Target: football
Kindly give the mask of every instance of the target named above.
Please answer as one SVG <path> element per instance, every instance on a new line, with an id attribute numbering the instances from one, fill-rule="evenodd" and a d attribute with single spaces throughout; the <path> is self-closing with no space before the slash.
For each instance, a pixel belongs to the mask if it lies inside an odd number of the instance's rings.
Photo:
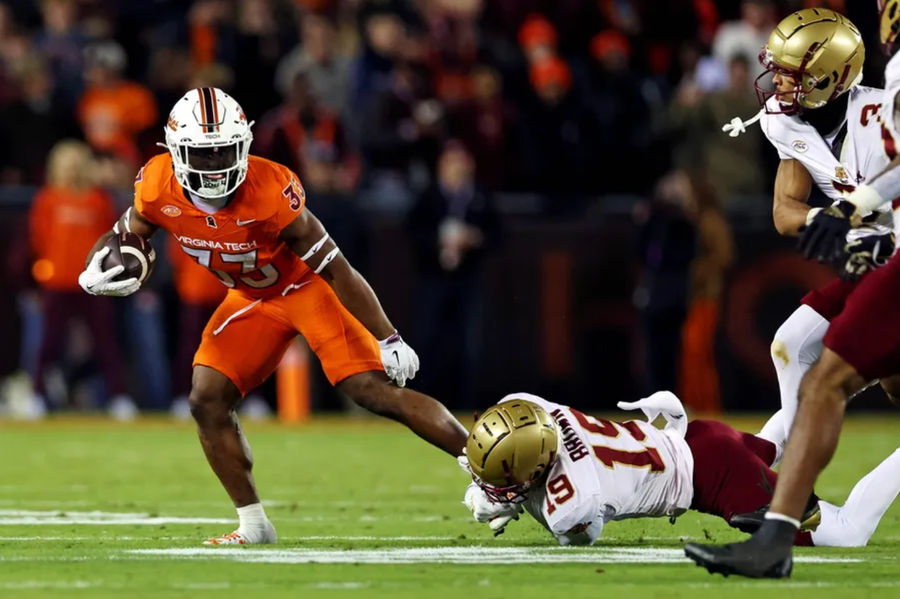
<path id="1" fill-rule="evenodd" d="M 129 232 L 122 232 L 108 239 L 104 246 L 111 249 L 103 260 L 102 265 L 104 271 L 119 265 L 123 265 L 125 270 L 113 279 L 119 281 L 135 278 L 142 283 L 151 275 L 155 263 L 156 257 L 155 251 L 146 239 L 140 236 Z"/>

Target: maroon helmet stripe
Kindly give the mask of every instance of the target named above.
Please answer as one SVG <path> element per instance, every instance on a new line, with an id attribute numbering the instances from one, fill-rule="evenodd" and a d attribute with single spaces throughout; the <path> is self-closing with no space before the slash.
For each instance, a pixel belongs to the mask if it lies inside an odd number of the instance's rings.
<path id="1" fill-rule="evenodd" d="M 199 88 L 201 96 L 201 103 L 203 120 L 201 124 L 204 129 L 204 133 L 211 133 L 214 125 L 214 113 L 215 113 L 212 93 L 211 88 L 203 87 L 204 88 Z"/>
<path id="2" fill-rule="evenodd" d="M 212 103 L 214 121 L 212 121 L 216 123 L 216 132 L 220 131 L 220 126 L 217 124 L 220 122 L 216 98 L 215 88 L 209 88 L 211 96 L 211 105 Z"/>
<path id="3" fill-rule="evenodd" d="M 202 88 L 197 88 L 198 93 L 201 112 L 200 119 L 200 123 L 202 127 L 207 121 L 205 105 Z M 207 132 L 205 126 L 203 128 L 203 132 Z"/>

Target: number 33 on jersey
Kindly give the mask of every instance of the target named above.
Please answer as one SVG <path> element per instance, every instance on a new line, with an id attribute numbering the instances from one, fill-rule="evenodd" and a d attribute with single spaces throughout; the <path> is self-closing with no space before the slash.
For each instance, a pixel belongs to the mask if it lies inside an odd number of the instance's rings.
<path id="1" fill-rule="evenodd" d="M 184 251 L 200 264 L 215 273 L 223 284 L 253 298 L 273 297 L 282 293 L 287 286 L 301 278 L 310 268 L 279 239 L 280 232 L 296 218 L 305 205 L 305 193 L 296 175 L 282 165 L 254 156 L 249 156 L 250 167 L 246 179 L 235 191 L 235 197 L 225 206 L 211 214 L 203 211 L 188 199 L 174 177 L 170 154 L 155 155 L 140 171 L 135 182 L 134 207 L 144 219 L 170 232 Z"/>

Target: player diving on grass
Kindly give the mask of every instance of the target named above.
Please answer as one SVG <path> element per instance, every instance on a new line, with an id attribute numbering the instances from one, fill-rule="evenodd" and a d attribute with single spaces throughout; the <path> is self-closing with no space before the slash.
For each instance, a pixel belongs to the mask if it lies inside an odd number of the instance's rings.
<path id="1" fill-rule="evenodd" d="M 692 544 L 686 547 L 687 555 L 712 572 L 757 577 L 784 577 L 790 574 L 792 566 L 791 542 L 803 513 L 805 498 L 836 449 L 847 401 L 869 382 L 900 371 L 900 303 L 900 258 L 895 254 L 884 265 L 865 277 L 847 297 L 842 312 L 831 322 L 823 341 L 825 350 L 801 381 L 799 408 L 784 455 L 779 478 L 771 505 L 759 530 L 747 541 L 723 546 Z M 898 120 L 900 116 L 900 59 L 896 49 L 900 27 L 900 0 L 878 0 L 881 46 L 891 58 L 885 70 L 886 89 L 880 101 L 883 118 L 883 140 L 878 146 L 892 162 L 890 169 L 868 181 L 814 216 L 802 234 L 800 245 L 806 256 L 828 263 L 840 262 L 848 253 L 847 235 L 872 210 L 890 206 L 900 194 L 900 171 L 897 167 L 896 145 L 900 139 Z"/>
<path id="2" fill-rule="evenodd" d="M 167 152 L 154 157 L 137 173 L 133 205 L 93 248 L 79 282 L 88 293 L 123 296 L 138 291 L 138 279 L 118 280 L 122 267 L 103 268 L 106 240 L 123 229 L 147 239 L 160 227 L 172 234 L 184 252 L 217 275 L 229 291 L 205 328 L 194 359 L 190 407 L 207 460 L 237 508 L 240 526 L 234 532 L 205 542 L 211 544 L 275 543 L 276 533 L 261 504 L 252 475 L 253 457 L 234 410 L 248 391 L 257 387 L 274 371 L 289 344 L 299 333 L 316 353 L 330 382 L 361 406 L 407 425 L 414 433 L 454 456 L 461 455 L 468 432 L 438 401 L 403 386 L 420 367 L 416 353 L 398 334 L 366 280 L 349 264 L 317 218 L 305 206 L 305 193 L 298 177 L 282 165 L 248 154 L 252 138 L 251 125 L 238 103 L 219 88 L 191 89 L 174 105 L 164 129 Z"/>
<path id="3" fill-rule="evenodd" d="M 676 395 L 663 391 L 636 402 L 618 404 L 624 410 L 641 410 L 649 420 L 610 421 L 590 417 L 573 408 L 524 393 L 508 395 L 482 415 L 474 425 L 460 463 L 473 477 L 463 499 L 477 521 L 487 523 L 497 534 L 525 509 L 563 545 L 590 545 L 600 537 L 606 522 L 639 517 L 676 517 L 690 509 L 722 517 L 732 526 L 751 533 L 763 523 L 763 508 L 770 502 L 777 475 L 770 468 L 777 452 L 774 444 L 760 437 L 738 431 L 721 422 L 702 420 L 689 421 Z M 790 539 L 798 545 L 839 546 L 864 546 L 900 490 L 900 450 L 896 451 L 857 483 L 843 506 L 836 506 L 813 495 L 805 498 L 803 530 Z M 667 421 L 664 429 L 658 429 L 651 423 L 660 415 Z"/>
<path id="4" fill-rule="evenodd" d="M 836 201 L 883 170 L 890 160 L 885 154 L 880 89 L 859 85 L 865 55 L 863 41 L 856 27 L 846 17 L 827 9 L 804 9 L 784 18 L 776 27 L 759 57 L 765 69 L 756 82 L 762 110 L 757 118 L 763 132 L 781 159 L 774 184 L 773 217 L 776 228 L 781 235 L 796 236 L 823 208 L 811 206 L 814 188 L 829 201 Z M 778 329 L 771 344 L 771 355 L 777 374 L 782 408 L 766 424 L 760 434 L 777 445 L 780 457 L 796 413 L 801 379 L 824 350 L 822 342 L 831 322 L 841 311 L 847 298 L 865 274 L 885 263 L 895 250 L 891 206 L 881 206 L 867 215 L 865 224 L 849 234 L 847 240 L 850 250 L 836 266 L 842 277 L 806 294 L 800 305 Z M 882 386 L 891 398 L 900 398 L 900 377 L 883 378 Z M 724 128 L 737 136 L 748 124 L 737 118 Z M 763 89 L 764 79 L 772 79 L 773 89 Z"/>

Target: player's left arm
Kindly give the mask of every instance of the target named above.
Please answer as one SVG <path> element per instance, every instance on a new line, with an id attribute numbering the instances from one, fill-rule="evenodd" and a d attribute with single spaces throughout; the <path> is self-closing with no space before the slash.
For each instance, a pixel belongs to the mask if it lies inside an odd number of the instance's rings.
<path id="1" fill-rule="evenodd" d="M 332 288 L 343 305 L 378 339 L 386 372 L 398 385 L 404 386 L 407 379 L 413 378 L 419 366 L 418 356 L 402 339 L 384 311 L 375 293 L 363 276 L 350 265 L 322 224 L 309 209 L 301 211 L 295 219 L 281 231 L 280 237 L 315 273 L 320 275 Z"/>

